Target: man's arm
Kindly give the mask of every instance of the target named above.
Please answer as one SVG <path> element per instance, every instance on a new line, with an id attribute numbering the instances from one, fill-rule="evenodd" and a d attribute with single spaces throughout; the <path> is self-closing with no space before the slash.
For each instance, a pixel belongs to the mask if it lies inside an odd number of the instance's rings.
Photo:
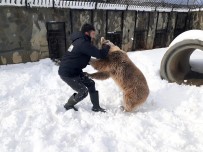
<path id="1" fill-rule="evenodd" d="M 81 46 L 82 51 L 81 53 L 87 54 L 87 55 L 95 57 L 99 59 L 103 59 L 106 58 L 106 57 L 108 54 L 110 47 L 109 45 L 106 45 L 106 47 L 102 49 L 99 49 L 95 47 L 95 46 L 90 43 L 85 43 L 85 44 Z"/>

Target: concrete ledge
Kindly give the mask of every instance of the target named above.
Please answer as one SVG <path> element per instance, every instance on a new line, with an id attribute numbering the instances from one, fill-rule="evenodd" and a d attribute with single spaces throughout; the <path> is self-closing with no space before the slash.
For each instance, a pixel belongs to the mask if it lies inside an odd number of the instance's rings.
<path id="1" fill-rule="evenodd" d="M 38 61 L 40 57 L 39 55 L 39 51 L 35 50 L 29 51 L 21 49 L 14 49 L 16 50 L 8 51 L 0 52 L 0 65 L 3 64 L 3 65 L 8 64 L 13 64 L 22 63 L 31 62 Z"/>

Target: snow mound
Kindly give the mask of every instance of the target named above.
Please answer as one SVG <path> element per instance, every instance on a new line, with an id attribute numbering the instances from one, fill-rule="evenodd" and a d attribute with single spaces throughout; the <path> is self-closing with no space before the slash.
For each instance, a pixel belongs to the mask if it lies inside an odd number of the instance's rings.
<path id="1" fill-rule="evenodd" d="M 159 71 L 160 63 L 166 49 L 157 49 L 141 52 L 132 52 L 128 54 L 131 59 L 140 69 L 146 77 L 150 90 L 150 96 L 146 102 L 138 111 L 131 113 L 124 113 L 118 108 L 122 99 L 122 94 L 112 79 L 101 81 L 96 81 L 96 87 L 100 92 L 100 96 L 101 106 L 107 109 L 108 113 L 95 113 L 91 111 L 91 105 L 89 97 L 88 97 L 78 104 L 79 112 L 71 110 L 66 112 L 62 106 L 74 91 L 67 86 L 58 76 L 58 67 L 48 59 L 33 63 L 0 66 L 0 142 L 1 152 L 93 152 L 133 152 L 137 151 L 144 152 L 161 152 L 165 151 L 176 152 L 198 152 L 203 151 L 203 88 L 193 86 L 179 85 L 162 80 L 159 75 Z M 90 73 L 94 71 L 90 66 L 84 70 Z"/>

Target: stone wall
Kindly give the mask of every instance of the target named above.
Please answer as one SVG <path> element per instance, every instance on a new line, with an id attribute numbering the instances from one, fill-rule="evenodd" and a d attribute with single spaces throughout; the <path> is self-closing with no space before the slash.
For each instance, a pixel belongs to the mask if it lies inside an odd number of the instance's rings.
<path id="1" fill-rule="evenodd" d="M 70 35 L 71 31 L 69 31 L 70 27 L 69 16 L 69 11 L 67 10 L 65 11 L 61 9 L 34 8 L 26 9 L 27 8 L 7 7 L 1 7 L 0 12 L 0 64 L 6 64 L 26 62 L 32 61 L 36 61 L 40 59 L 49 57 L 47 38 L 46 22 L 51 21 L 62 21 L 66 22 L 66 26 L 67 28 L 66 33 L 67 37 Z"/>
<path id="2" fill-rule="evenodd" d="M 101 36 L 106 36 L 106 32 L 122 31 L 122 46 L 123 50 L 128 51 L 137 50 L 137 48 L 141 47 L 141 49 L 152 49 L 155 43 L 155 39 L 158 40 L 157 35 L 157 31 L 163 30 L 165 31 L 166 39 L 164 46 L 168 46 L 174 38 L 174 33 L 180 32 L 181 30 L 196 29 L 203 29 L 203 12 L 178 13 L 176 12 L 167 13 L 153 12 L 120 11 L 100 10 L 76 10 L 64 9 L 42 8 L 7 7 L 1 7 L 0 12 L 0 64 L 7 64 L 37 61 L 40 59 L 49 57 L 49 54 L 47 38 L 46 22 L 55 21 L 65 22 L 66 28 L 66 40 L 67 47 L 70 43 L 70 37 L 71 33 L 79 30 L 84 23 L 93 23 L 96 29 L 97 36 L 93 43 L 99 47 L 99 41 Z M 184 27 L 180 27 L 184 24 L 182 20 L 185 20 Z"/>
<path id="3" fill-rule="evenodd" d="M 135 26 L 135 19 L 136 13 L 133 11 L 125 11 L 124 13 L 123 28 L 123 37 L 122 46 L 125 51 L 131 51 L 133 49 L 133 45 Z"/>
<path id="4" fill-rule="evenodd" d="M 95 10 L 94 12 L 93 10 L 93 24 L 97 32 L 96 33 L 96 37 L 94 43 L 96 46 L 101 47 L 100 44 L 100 37 L 103 37 L 101 36 L 105 37 L 106 35 L 106 11 L 99 10 Z"/>

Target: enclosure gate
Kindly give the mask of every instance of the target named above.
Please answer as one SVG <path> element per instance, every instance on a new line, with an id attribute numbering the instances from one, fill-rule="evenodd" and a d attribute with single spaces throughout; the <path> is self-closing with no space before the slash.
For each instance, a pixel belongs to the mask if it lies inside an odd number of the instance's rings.
<path id="1" fill-rule="evenodd" d="M 116 45 L 121 48 L 122 44 L 122 32 L 120 31 L 116 31 L 118 32 L 107 32 L 106 37 L 107 40 L 109 40 Z"/>
<path id="2" fill-rule="evenodd" d="M 178 13 L 176 19 L 176 23 L 174 33 L 174 38 L 175 38 L 180 34 L 186 31 L 187 20 L 190 19 L 188 17 L 188 13 Z"/>
<path id="3" fill-rule="evenodd" d="M 152 48 L 161 48 L 166 47 L 167 36 L 168 32 L 167 34 L 167 29 L 163 29 L 161 30 L 157 30 L 156 33 L 154 41 L 154 47 Z"/>
<path id="4" fill-rule="evenodd" d="M 46 23 L 47 33 L 47 37 L 49 53 L 49 57 L 53 60 L 57 59 L 61 59 L 66 50 L 66 35 L 65 26 L 65 22 L 48 22 Z"/>
<path id="5" fill-rule="evenodd" d="M 134 50 L 142 50 L 146 49 L 146 44 L 147 30 L 136 30 L 134 35 L 134 39 L 135 43 Z"/>

